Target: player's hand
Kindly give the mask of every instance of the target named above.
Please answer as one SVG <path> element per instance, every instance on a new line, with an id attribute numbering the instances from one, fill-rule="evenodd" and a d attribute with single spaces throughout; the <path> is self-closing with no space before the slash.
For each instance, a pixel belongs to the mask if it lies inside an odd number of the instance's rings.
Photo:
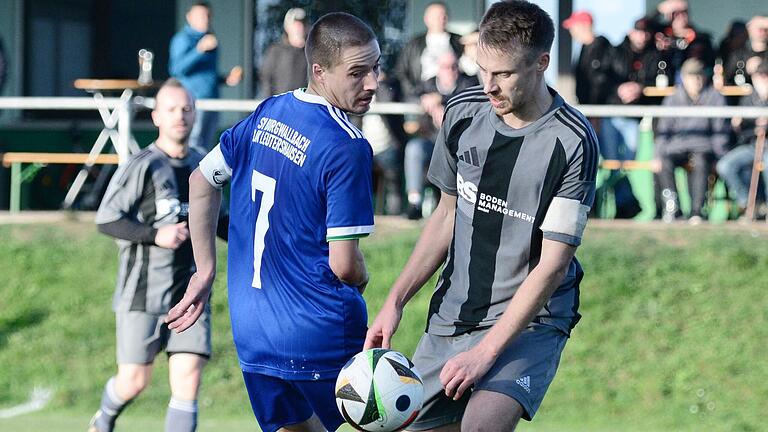
<path id="1" fill-rule="evenodd" d="M 446 396 L 455 400 L 460 399 L 464 392 L 487 373 L 496 361 L 496 357 L 491 353 L 482 349 L 479 345 L 469 351 L 463 352 L 450 359 L 444 366 L 440 375 L 440 380 L 445 390 Z"/>
<path id="2" fill-rule="evenodd" d="M 194 273 L 191 278 L 184 296 L 169 312 L 165 320 L 168 328 L 180 333 L 192 326 L 201 315 L 210 296 L 213 278 L 203 278 L 198 273 Z"/>
<path id="3" fill-rule="evenodd" d="M 231 87 L 239 84 L 242 79 L 243 75 L 243 70 L 241 66 L 234 66 L 230 71 L 228 75 L 225 80 L 226 85 Z"/>
<path id="4" fill-rule="evenodd" d="M 175 224 L 167 225 L 159 228 L 154 240 L 156 245 L 163 248 L 172 249 L 176 249 L 190 237 L 186 222 L 181 222 Z"/>
<path id="5" fill-rule="evenodd" d="M 206 52 L 214 50 L 218 45 L 218 41 L 215 35 L 211 34 L 206 34 L 199 40 L 196 47 L 199 52 Z"/>
<path id="6" fill-rule="evenodd" d="M 386 303 L 381 310 L 366 334 L 366 339 L 364 345 L 364 350 L 372 348 L 379 348 L 390 349 L 391 343 L 391 338 L 398 328 L 402 315 L 402 310 L 394 305 Z"/>

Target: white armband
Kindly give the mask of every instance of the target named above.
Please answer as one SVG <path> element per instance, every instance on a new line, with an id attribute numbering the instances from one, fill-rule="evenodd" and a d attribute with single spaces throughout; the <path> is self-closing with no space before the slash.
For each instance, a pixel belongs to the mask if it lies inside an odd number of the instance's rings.
<path id="1" fill-rule="evenodd" d="M 541 227 L 542 232 L 555 234 L 554 238 L 558 238 L 562 237 L 570 240 L 565 243 L 578 245 L 585 229 L 589 210 L 589 206 L 584 205 L 578 200 L 559 197 L 554 197 L 546 214 Z"/>
<path id="2" fill-rule="evenodd" d="M 232 174 L 232 170 L 227 164 L 224 158 L 219 144 L 212 150 L 200 161 L 199 166 L 201 172 L 208 182 L 216 189 L 221 189 L 231 178 Z"/>

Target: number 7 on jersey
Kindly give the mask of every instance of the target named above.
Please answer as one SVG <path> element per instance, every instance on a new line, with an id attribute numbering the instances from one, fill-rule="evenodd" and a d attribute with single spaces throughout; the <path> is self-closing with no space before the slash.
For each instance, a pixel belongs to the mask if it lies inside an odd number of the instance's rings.
<path id="1" fill-rule="evenodd" d="M 269 227 L 269 222 L 268 215 L 274 203 L 274 199 L 276 186 L 276 180 L 259 172 L 254 169 L 252 177 L 252 201 L 256 202 L 256 191 L 262 192 L 262 198 L 255 226 L 254 243 L 254 272 L 252 286 L 261 290 L 261 263 L 265 245 L 265 237 Z"/>

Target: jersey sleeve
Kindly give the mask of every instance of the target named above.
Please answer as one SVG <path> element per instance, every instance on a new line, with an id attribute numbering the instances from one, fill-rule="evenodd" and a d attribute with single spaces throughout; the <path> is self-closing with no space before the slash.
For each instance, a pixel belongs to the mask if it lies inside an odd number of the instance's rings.
<path id="1" fill-rule="evenodd" d="M 135 159 L 118 167 L 116 172 L 110 182 L 97 212 L 95 219 L 95 224 L 104 224 L 114 222 L 126 218 L 135 219 L 144 188 L 144 183 L 147 171 L 146 166 L 138 163 L 137 164 Z"/>
<path id="2" fill-rule="evenodd" d="M 325 183 L 326 199 L 326 241 L 353 239 L 368 236 L 373 230 L 372 161 L 372 151 L 367 141 L 363 140 L 352 140 L 343 145 L 336 146 L 335 151 L 329 154 L 324 169 L 323 178 Z"/>
<path id="3" fill-rule="evenodd" d="M 252 120 L 256 113 L 240 121 L 230 128 L 224 131 L 220 137 L 219 144 L 212 149 L 201 161 L 199 165 L 201 172 L 211 185 L 216 189 L 220 189 L 231 179 L 233 170 L 237 168 L 238 162 L 242 163 L 248 160 L 244 153 L 247 153 L 251 141 L 252 129 Z"/>
<path id="4" fill-rule="evenodd" d="M 455 155 L 455 149 L 451 152 L 451 141 L 449 132 L 452 122 L 447 112 L 446 117 L 438 133 L 428 171 L 427 178 L 431 183 L 435 185 L 442 191 L 451 195 L 457 195 L 456 175 L 457 173 L 457 159 Z"/>
<path id="5" fill-rule="evenodd" d="M 541 228 L 544 238 L 565 243 L 574 246 L 579 246 L 586 225 L 588 213 L 594 201 L 595 191 L 596 168 L 598 163 L 598 153 L 596 139 L 592 136 L 586 138 L 568 160 L 562 181 L 551 202 L 544 218 Z"/>

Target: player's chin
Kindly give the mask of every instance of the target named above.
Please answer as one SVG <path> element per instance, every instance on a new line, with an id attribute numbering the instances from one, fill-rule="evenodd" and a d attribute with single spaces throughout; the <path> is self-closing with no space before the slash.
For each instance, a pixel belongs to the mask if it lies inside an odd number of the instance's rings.
<path id="1" fill-rule="evenodd" d="M 356 101 L 348 111 L 354 114 L 363 114 L 370 110 L 370 106 L 372 101 L 369 97 L 365 99 L 361 99 Z"/>

